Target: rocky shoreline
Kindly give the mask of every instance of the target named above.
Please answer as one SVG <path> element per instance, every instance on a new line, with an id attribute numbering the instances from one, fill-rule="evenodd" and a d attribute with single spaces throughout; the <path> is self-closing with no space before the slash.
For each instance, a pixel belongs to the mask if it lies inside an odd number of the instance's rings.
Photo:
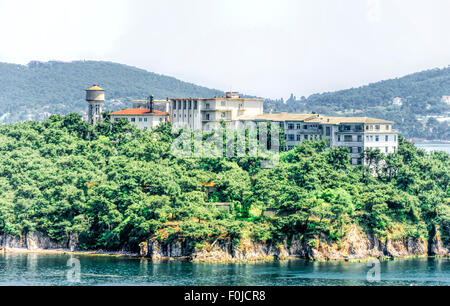
<path id="1" fill-rule="evenodd" d="M 150 239 L 140 244 L 140 255 L 155 260 L 179 258 L 187 258 L 195 262 L 242 262 L 293 259 L 303 259 L 319 261 L 336 260 L 359 261 L 374 258 L 402 258 L 436 256 L 450 256 L 449 246 L 444 246 L 438 233 L 431 239 L 430 243 L 424 239 L 402 239 L 398 240 L 388 239 L 381 240 L 374 236 L 363 232 L 359 227 L 353 226 L 341 244 L 326 242 L 325 237 L 320 237 L 314 240 L 314 243 L 304 241 L 298 236 L 279 244 L 248 241 L 241 241 L 238 246 L 225 239 L 217 241 L 210 245 L 206 244 L 202 249 L 197 249 L 187 240 L 179 239 L 169 242 L 161 242 L 156 239 Z"/>
<path id="2" fill-rule="evenodd" d="M 270 242 L 265 243 L 248 240 L 243 240 L 237 245 L 226 239 L 217 240 L 210 244 L 205 243 L 200 247 L 191 241 L 181 238 L 168 241 L 160 241 L 155 238 L 150 238 L 140 244 L 140 251 L 136 253 L 125 250 L 114 252 L 102 250 L 83 251 L 78 250 L 74 238 L 70 239 L 61 243 L 52 242 L 48 237 L 39 233 L 31 233 L 21 237 L 0 234 L 0 252 L 15 253 L 62 254 L 115 256 L 121 256 L 145 258 L 156 261 L 165 260 L 188 260 L 194 262 L 207 262 L 211 263 L 230 262 L 248 262 L 282 260 L 303 259 L 317 261 L 342 260 L 351 261 L 364 261 L 372 258 L 387 259 L 395 259 L 434 256 L 445 257 L 450 256 L 450 247 L 442 244 L 439 231 L 428 241 L 424 239 L 381 239 L 366 233 L 356 226 L 352 226 L 347 235 L 340 245 L 326 241 L 324 236 L 307 242 L 297 236 L 277 244 Z"/>

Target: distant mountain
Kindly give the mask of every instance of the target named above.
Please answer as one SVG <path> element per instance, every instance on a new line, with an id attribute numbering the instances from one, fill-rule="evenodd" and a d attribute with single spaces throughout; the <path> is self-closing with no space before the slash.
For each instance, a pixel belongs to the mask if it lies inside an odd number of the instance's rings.
<path id="1" fill-rule="evenodd" d="M 450 105 L 442 100 L 443 96 L 450 96 L 450 67 L 442 69 L 434 69 L 412 74 L 399 78 L 378 82 L 357 88 L 311 95 L 307 98 L 302 96 L 299 100 L 293 95 L 286 101 L 278 100 L 266 101 L 265 108 L 266 112 L 310 112 L 314 111 L 322 114 L 346 116 L 363 116 L 376 117 L 394 121 L 398 130 L 405 136 L 409 138 L 418 138 L 450 141 L 450 131 L 448 121 L 450 114 Z M 401 98 L 396 100 L 401 103 L 395 106 L 393 98 Z"/>
<path id="2" fill-rule="evenodd" d="M 223 96 L 224 92 L 181 81 L 177 79 L 122 64 L 101 61 L 45 62 L 32 61 L 27 65 L 0 63 L 0 123 L 9 123 L 27 120 L 43 120 L 51 114 L 65 114 L 73 112 L 85 114 L 87 108 L 84 90 L 94 84 L 99 84 L 106 89 L 106 97 L 105 110 L 115 110 L 131 107 L 131 100 L 147 98 L 151 94 L 158 99 L 169 97 L 204 97 Z M 327 115 L 375 117 L 394 121 L 396 127 L 404 137 L 437 140 L 450 140 L 450 129 L 447 120 L 450 116 L 450 105 L 442 100 L 442 96 L 450 96 L 450 67 L 442 69 L 434 69 L 416 73 L 400 78 L 378 82 L 357 88 L 311 95 L 298 99 L 292 95 L 287 101 L 279 100 L 265 100 L 265 112 L 315 112 Z M 402 106 L 394 105 L 392 100 L 397 97 L 401 98 Z"/>
<path id="3" fill-rule="evenodd" d="M 58 61 L 42 62 L 33 61 L 26 65 L 0 63 L 0 123 L 7 123 L 28 120 L 38 120 L 46 118 L 50 114 L 58 113 L 65 114 L 72 112 L 84 113 L 87 107 L 84 90 L 94 84 L 100 84 L 106 91 L 107 102 L 106 108 L 112 110 L 122 109 L 131 106 L 131 100 L 147 98 L 150 94 L 159 99 L 164 99 L 168 97 L 208 97 L 225 95 L 222 91 L 212 89 L 181 81 L 172 77 L 161 75 L 125 65 L 110 62 L 92 61 L 57 62 Z"/>

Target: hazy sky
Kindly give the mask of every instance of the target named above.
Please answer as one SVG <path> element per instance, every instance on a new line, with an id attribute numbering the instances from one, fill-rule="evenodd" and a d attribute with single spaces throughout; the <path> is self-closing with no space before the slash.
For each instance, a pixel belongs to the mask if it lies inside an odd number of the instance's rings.
<path id="1" fill-rule="evenodd" d="M 75 60 L 84 59 L 113 61 L 135 66 L 205 86 L 225 90 L 230 89 L 260 96 L 276 98 L 288 96 L 291 92 L 298 96 L 353 87 L 426 69 L 450 65 L 450 0 L 193 0 L 0 0 L 0 61 L 25 64 L 32 60 Z"/>

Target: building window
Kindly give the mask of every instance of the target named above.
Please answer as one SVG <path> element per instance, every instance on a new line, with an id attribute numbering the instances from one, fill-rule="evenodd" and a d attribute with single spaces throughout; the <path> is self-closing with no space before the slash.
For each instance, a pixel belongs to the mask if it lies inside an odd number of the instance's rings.
<path id="1" fill-rule="evenodd" d="M 301 136 L 299 133 L 297 136 L 297 141 L 301 141 Z"/>
<path id="2" fill-rule="evenodd" d="M 284 123 L 282 122 L 280 122 L 279 125 L 281 128 L 284 128 Z"/>
<path id="3" fill-rule="evenodd" d="M 358 142 L 362 142 L 362 135 L 358 135 L 357 140 Z"/>
<path id="4" fill-rule="evenodd" d="M 210 120 L 210 114 L 206 114 L 206 120 Z"/>
<path id="5" fill-rule="evenodd" d="M 385 152 L 388 153 L 388 147 L 385 147 Z"/>
<path id="6" fill-rule="evenodd" d="M 188 105 L 188 109 L 192 109 L 192 102 L 193 101 L 189 100 Z"/>
<path id="7" fill-rule="evenodd" d="M 139 118 L 139 122 L 142 122 L 142 118 Z"/>
<path id="8" fill-rule="evenodd" d="M 208 103 L 205 104 L 205 109 L 210 109 L 210 104 Z"/>
<path id="9" fill-rule="evenodd" d="M 288 129 L 291 130 L 295 129 L 294 128 L 294 124 L 290 123 L 288 125 Z"/>
<path id="10" fill-rule="evenodd" d="M 185 99 L 183 102 L 183 109 L 186 109 L 186 104 L 187 104 Z"/>
<path id="11" fill-rule="evenodd" d="M 338 142 L 342 141 L 341 140 L 341 136 L 339 134 L 338 136 Z"/>
<path id="12" fill-rule="evenodd" d="M 397 141 L 397 137 L 398 136 L 394 135 L 394 141 Z"/>
<path id="13" fill-rule="evenodd" d="M 385 141 L 388 142 L 388 140 L 389 136 L 387 134 L 385 137 Z"/>
<path id="14" fill-rule="evenodd" d="M 380 125 L 375 125 L 375 128 L 378 132 L 380 129 Z"/>
<path id="15" fill-rule="evenodd" d="M 194 102 L 194 108 L 196 111 L 198 103 L 198 102 L 196 99 Z"/>
<path id="16" fill-rule="evenodd" d="M 296 124 L 296 129 L 301 129 L 301 124 Z"/>
<path id="17" fill-rule="evenodd" d="M 362 147 L 358 147 L 358 153 L 362 153 L 362 149 L 364 149 Z"/>
<path id="18" fill-rule="evenodd" d="M 307 127 L 309 126 L 305 125 L 304 124 L 303 129 L 307 130 L 309 128 Z"/>
<path id="19" fill-rule="evenodd" d="M 326 136 L 331 136 L 331 128 L 330 127 L 326 127 Z"/>
<path id="20" fill-rule="evenodd" d="M 288 145 L 288 150 L 292 150 L 293 148 L 293 146 L 291 144 L 289 147 Z"/>
<path id="21" fill-rule="evenodd" d="M 147 122 L 148 118 L 144 118 L 144 122 Z"/>
<path id="22" fill-rule="evenodd" d="M 378 142 L 379 142 L 379 135 L 376 135 L 375 137 L 375 141 Z"/>
<path id="23" fill-rule="evenodd" d="M 290 141 L 294 141 L 295 139 L 295 138 L 294 134 L 289 134 L 288 137 L 289 142 Z"/>
<path id="24" fill-rule="evenodd" d="M 159 121 L 162 122 L 162 118 L 160 116 Z"/>
<path id="25" fill-rule="evenodd" d="M 367 124 L 366 126 L 366 130 L 368 131 L 369 130 L 369 126 Z"/>
<path id="26" fill-rule="evenodd" d="M 226 101 L 221 101 L 221 106 L 225 106 L 224 107 L 226 106 Z"/>
<path id="27" fill-rule="evenodd" d="M 389 131 L 390 129 L 390 125 L 386 125 L 386 130 Z"/>
<path id="28" fill-rule="evenodd" d="M 181 101 L 178 101 L 178 109 L 181 109 Z"/>
<path id="29" fill-rule="evenodd" d="M 344 135 L 344 141 L 347 142 L 352 142 L 353 140 L 353 139 L 352 135 Z"/>
<path id="30" fill-rule="evenodd" d="M 225 112 L 222 112 L 221 114 L 221 118 L 225 118 L 226 116 Z"/>
<path id="31" fill-rule="evenodd" d="M 304 136 L 305 140 L 308 140 L 308 135 L 306 135 Z"/>
<path id="32" fill-rule="evenodd" d="M 132 122 L 135 122 L 135 118 L 130 118 L 131 123 Z"/>

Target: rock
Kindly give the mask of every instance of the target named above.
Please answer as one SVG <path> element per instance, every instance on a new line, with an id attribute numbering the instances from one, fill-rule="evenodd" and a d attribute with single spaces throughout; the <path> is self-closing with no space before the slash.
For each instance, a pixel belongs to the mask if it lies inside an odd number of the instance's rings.
<path id="1" fill-rule="evenodd" d="M 428 242 L 423 239 L 379 239 L 374 235 L 365 233 L 360 227 L 354 225 L 348 231 L 347 235 L 341 241 L 339 245 L 333 242 L 327 242 L 327 237 L 318 237 L 312 246 L 300 236 L 295 236 L 281 243 L 275 244 L 271 242 L 257 242 L 243 239 L 237 246 L 227 239 L 218 240 L 209 245 L 205 244 L 203 248 L 196 250 L 191 246 L 196 244 L 182 239 L 176 239 L 170 242 L 161 242 L 156 239 L 150 239 L 146 245 L 141 243 L 141 253 L 153 259 L 190 257 L 193 261 L 215 262 L 220 261 L 246 261 L 265 260 L 277 258 L 281 259 L 292 258 L 302 258 L 316 260 L 353 260 L 373 258 L 390 257 L 400 258 L 410 256 L 428 256 Z M 448 254 L 448 250 L 442 246 L 441 240 L 435 240 L 434 249 L 436 254 Z"/>
<path id="2" fill-rule="evenodd" d="M 69 243 L 68 241 L 64 241 L 59 243 L 52 240 L 46 235 L 39 232 L 29 232 L 24 235 L 20 236 L 15 236 L 8 234 L 0 235 L 0 246 L 10 249 L 27 249 L 32 251 L 42 249 L 65 249 L 68 244 L 71 244 L 71 248 L 75 248 L 76 244 L 73 240 Z"/>
<path id="3" fill-rule="evenodd" d="M 435 233 L 431 243 L 430 249 L 430 253 L 431 255 L 444 256 L 449 256 L 450 254 L 449 248 L 443 245 L 441 238 L 439 225 L 435 225 L 434 232 Z"/>
<path id="4" fill-rule="evenodd" d="M 78 234 L 74 233 L 70 233 L 69 236 L 68 249 L 72 252 L 76 250 L 77 250 L 78 246 Z"/>
<path id="5" fill-rule="evenodd" d="M 48 236 L 38 232 L 30 232 L 26 234 L 26 246 L 28 250 L 49 249 L 62 249 L 66 247 L 68 243 L 58 243 L 51 240 Z"/>
<path id="6" fill-rule="evenodd" d="M 148 256 L 148 243 L 144 241 L 139 244 L 140 249 L 139 254 L 140 256 L 144 257 Z"/>

